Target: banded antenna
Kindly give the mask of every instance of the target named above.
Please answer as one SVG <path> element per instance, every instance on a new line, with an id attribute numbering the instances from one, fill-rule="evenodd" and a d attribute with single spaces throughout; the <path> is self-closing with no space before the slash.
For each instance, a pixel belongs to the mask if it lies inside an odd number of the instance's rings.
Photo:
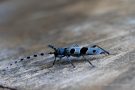
<path id="1" fill-rule="evenodd" d="M 49 45 L 47 46 L 55 50 L 56 52 L 57 50 L 53 45 Z"/>

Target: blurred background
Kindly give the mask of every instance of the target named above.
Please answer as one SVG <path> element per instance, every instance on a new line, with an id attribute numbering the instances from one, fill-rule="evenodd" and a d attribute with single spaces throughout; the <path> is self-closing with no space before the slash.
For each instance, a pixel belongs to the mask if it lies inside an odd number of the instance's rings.
<path id="1" fill-rule="evenodd" d="M 119 53 L 130 51 L 130 49 L 134 50 L 134 45 L 135 12 L 135 0 L 0 0 L 0 54 L 1 70 L 6 67 L 1 65 L 6 65 L 12 61 L 16 60 L 23 56 L 32 54 L 38 52 L 47 52 L 48 50 L 47 45 L 50 44 L 56 45 L 57 47 L 68 46 L 74 44 L 87 45 L 94 44 L 98 44 L 103 47 L 111 51 L 117 51 L 117 49 Z M 8 86 L 19 87 L 19 88 L 23 86 L 23 89 L 29 90 L 30 85 L 16 84 L 19 82 L 11 82 L 7 84 L 8 81 L 6 76 L 0 83 L 0 84 Z M 88 90 L 92 87 L 85 83 L 83 86 Z M 48 90 L 53 87 L 43 86 L 47 84 L 42 83 L 43 87 L 48 88 Z M 95 90 L 101 90 L 101 88 L 94 87 Z M 119 90 L 121 89 L 124 90 L 122 86 L 117 88 Z M 84 68 L 82 64 L 78 70 L 81 70 L 81 68 Z M 14 76 L 17 72 L 13 74 L 15 81 L 17 76 Z M 107 87 L 104 89 L 111 90 L 113 89 Z M 74 73 L 80 73 L 76 69 Z M 61 69 L 61 72 L 65 72 L 65 70 Z M 11 80 L 11 75 L 7 78 Z M 57 81 L 52 81 L 50 85 Z M 35 89 L 31 84 L 32 90 Z M 114 76 L 116 78 L 114 74 L 107 77 Z M 135 89 L 133 86 L 130 90 Z M 46 80 L 46 81 L 50 82 L 50 79 Z M 38 89 L 41 90 L 41 88 L 37 86 Z M 25 80 L 22 79 L 22 82 L 25 82 Z M 130 67 L 127 66 L 126 70 Z M 110 66 L 111 69 L 114 66 Z M 59 85 L 54 87 L 60 87 Z M 80 90 L 75 88 L 74 90 Z M 117 59 L 115 58 L 112 56 L 113 59 Z M 40 66 L 41 62 L 37 67 Z M 86 69 L 86 73 L 87 71 L 89 69 Z M 68 90 L 67 88 L 63 90 Z M 113 78 L 112 82 L 115 79 Z M 3 77 L 1 74 L 1 78 Z M 70 75 L 71 73 L 66 76 Z M 72 89 L 74 88 L 69 87 Z M 121 71 L 124 69 L 120 70 Z M 71 71 L 66 71 L 69 72 Z M 98 77 L 101 75 L 97 76 Z M 65 80 L 60 80 L 63 81 Z M 61 88 L 56 88 L 59 89 Z"/>
<path id="2" fill-rule="evenodd" d="M 81 43 L 79 42 L 86 43 L 93 42 L 98 39 L 110 37 L 110 35 L 114 34 L 118 34 L 118 27 L 120 27 L 120 25 L 134 23 L 135 21 L 130 21 L 134 19 L 134 7 L 135 1 L 133 0 L 100 0 L 54 0 L 37 0 L 1 0 L 0 3 L 0 39 L 1 45 L 0 43 L 0 48 L 5 48 L 9 47 L 13 48 L 17 48 L 16 46 L 26 49 L 35 49 L 40 50 L 38 49 L 42 49 L 47 46 L 46 45 L 51 43 L 59 46 L 60 45 L 66 45 L 76 43 Z"/>

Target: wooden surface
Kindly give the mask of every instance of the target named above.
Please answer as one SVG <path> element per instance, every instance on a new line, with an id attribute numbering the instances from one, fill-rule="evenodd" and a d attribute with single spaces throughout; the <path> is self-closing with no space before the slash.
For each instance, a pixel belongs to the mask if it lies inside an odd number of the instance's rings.
<path id="1" fill-rule="evenodd" d="M 24 90 L 89 90 L 135 90 L 135 25 L 135 0 L 2 0 L 0 3 L 0 86 L 0 90 L 7 90 L 11 89 Z M 34 54 L 38 54 L 41 52 L 47 53 L 51 50 L 47 48 L 47 44 L 52 44 L 60 47 L 69 46 L 73 44 L 79 44 L 82 46 L 87 46 L 97 44 L 109 51 L 113 55 L 107 56 L 99 56 L 92 58 L 89 55 L 87 58 L 91 59 L 93 64 L 97 67 L 94 68 L 90 67 L 88 63 L 82 61 L 82 58 L 75 58 L 74 63 L 77 68 L 73 68 L 68 62 L 62 62 L 58 63 L 53 67 L 49 68 L 53 61 L 53 56 L 47 54 L 43 57 L 32 58 L 28 60 L 20 61 L 20 59 Z M 15 65 L 15 60 L 17 62 Z"/>

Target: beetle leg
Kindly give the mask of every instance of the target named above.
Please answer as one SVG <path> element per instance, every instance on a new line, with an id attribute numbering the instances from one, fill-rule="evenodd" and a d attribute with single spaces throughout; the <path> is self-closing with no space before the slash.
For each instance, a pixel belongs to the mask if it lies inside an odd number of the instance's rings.
<path id="1" fill-rule="evenodd" d="M 58 61 L 59 66 L 60 66 L 60 62 L 62 58 L 61 56 Z"/>
<path id="2" fill-rule="evenodd" d="M 84 60 L 88 62 L 92 67 L 95 67 L 90 61 L 83 56 Z"/>
<path id="3" fill-rule="evenodd" d="M 75 66 L 71 60 L 70 60 L 68 56 L 67 57 L 68 61 L 70 62 L 73 67 L 74 69 L 75 67 Z"/>
<path id="4" fill-rule="evenodd" d="M 56 61 L 56 56 L 53 63 L 54 66 Z"/>

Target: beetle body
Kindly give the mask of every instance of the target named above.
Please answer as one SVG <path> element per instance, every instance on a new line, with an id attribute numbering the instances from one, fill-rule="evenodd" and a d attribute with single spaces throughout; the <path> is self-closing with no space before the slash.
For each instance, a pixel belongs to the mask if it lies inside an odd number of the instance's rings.
<path id="1" fill-rule="evenodd" d="M 82 55 L 84 59 L 87 61 L 93 66 L 91 62 L 89 60 L 85 59 L 85 57 L 83 56 L 87 55 L 93 55 L 108 54 L 109 56 L 109 52 L 100 47 L 96 45 L 94 45 L 90 47 L 85 47 L 73 46 L 65 48 L 55 48 L 55 47 L 51 45 L 47 45 L 51 48 L 54 49 L 54 52 L 50 52 L 49 54 L 54 54 L 55 58 L 54 62 L 53 63 L 54 66 L 57 57 L 61 59 L 63 57 L 67 57 L 68 61 L 71 63 L 73 67 L 75 67 L 73 63 L 71 62 L 73 61 L 69 59 L 70 56 L 77 57 L 81 57 Z"/>

